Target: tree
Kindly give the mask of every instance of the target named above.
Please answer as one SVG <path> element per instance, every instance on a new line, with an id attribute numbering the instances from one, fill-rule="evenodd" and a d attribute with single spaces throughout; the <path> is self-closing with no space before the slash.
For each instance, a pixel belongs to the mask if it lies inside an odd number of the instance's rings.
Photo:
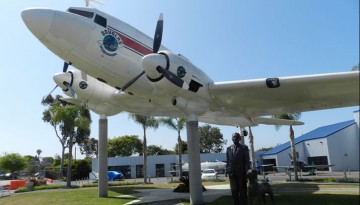
<path id="1" fill-rule="evenodd" d="M 110 139 L 108 145 L 108 153 L 109 157 L 115 157 L 119 156 L 124 157 L 130 156 L 137 153 L 142 154 L 143 146 L 142 148 L 143 142 L 135 135 L 126 135 L 124 136 L 119 137 L 112 139 Z"/>
<path id="2" fill-rule="evenodd" d="M 38 173 L 38 169 L 37 162 L 38 164 L 36 157 L 35 157 L 31 155 L 27 155 L 22 158 L 25 160 L 27 171 L 30 176 L 34 175 L 37 171 Z"/>
<path id="3" fill-rule="evenodd" d="M 165 149 L 161 146 L 154 145 L 150 145 L 147 147 L 147 151 L 148 155 L 166 155 L 175 154 L 175 152 L 170 150 Z"/>
<path id="4" fill-rule="evenodd" d="M 42 152 L 42 151 L 43 150 L 40 149 L 36 150 L 36 152 L 38 156 L 39 159 L 40 157 L 40 156 Z"/>
<path id="5" fill-rule="evenodd" d="M 38 167 L 38 171 L 39 171 L 43 168 L 41 167 L 42 163 L 41 165 L 42 159 L 41 161 L 40 156 L 42 152 L 42 150 L 41 149 L 37 149 L 36 151 L 37 155 Z"/>
<path id="6" fill-rule="evenodd" d="M 188 141 L 182 141 L 181 139 L 181 153 L 186 154 L 188 153 L 187 142 Z M 174 149 L 174 150 L 176 153 L 177 155 L 179 152 L 179 143 L 176 143 Z"/>
<path id="7" fill-rule="evenodd" d="M 91 160 L 89 159 L 85 159 L 81 160 L 76 160 L 76 162 L 73 166 L 73 168 L 74 172 L 72 176 L 72 180 L 75 180 L 88 178 L 89 174 L 91 171 Z"/>
<path id="8" fill-rule="evenodd" d="M 67 187 L 71 187 L 71 168 L 72 148 L 74 143 L 81 144 L 89 138 L 90 132 L 90 128 L 91 120 L 90 111 L 81 106 L 75 105 L 70 104 L 66 102 L 59 100 L 63 97 L 61 95 L 57 95 L 55 99 L 50 95 L 42 100 L 42 105 L 47 107 L 43 113 L 43 121 L 50 124 L 54 129 L 57 136 L 62 146 L 62 155 L 60 169 L 60 174 L 62 177 L 65 155 L 65 149 L 69 147 L 69 155 L 68 159 L 69 161 L 67 171 Z M 61 132 L 61 138 L 60 136 L 58 130 Z"/>
<path id="9" fill-rule="evenodd" d="M 251 128 L 249 125 L 248 129 L 249 127 L 249 136 L 248 134 L 249 141 L 250 151 L 251 165 L 252 169 L 256 169 L 256 161 L 255 157 L 254 144 L 254 139 Z"/>
<path id="10" fill-rule="evenodd" d="M 359 71 L 360 69 L 360 64 L 356 64 L 358 65 L 353 66 L 352 71 Z"/>
<path id="11" fill-rule="evenodd" d="M 216 127 L 212 127 L 208 124 L 199 127 L 200 147 L 200 152 L 203 153 L 209 153 L 213 152 L 214 153 L 218 153 L 222 152 L 223 148 L 227 141 L 223 139 L 223 135 L 221 134 L 220 129 Z"/>
<path id="12" fill-rule="evenodd" d="M 53 112 L 53 122 L 60 125 L 61 132 L 63 136 L 68 136 L 68 143 L 69 153 L 67 171 L 67 182 L 66 184 L 67 188 L 71 188 L 71 176 L 72 154 L 72 150 L 74 143 L 79 143 L 85 140 L 84 139 L 89 137 L 90 133 L 90 127 L 91 121 L 90 116 L 90 112 L 82 106 L 68 104 L 64 106 L 55 106 Z"/>
<path id="13" fill-rule="evenodd" d="M 143 137 L 143 153 L 144 163 L 143 167 L 144 179 L 144 183 L 147 183 L 147 147 L 146 132 L 147 128 L 153 127 L 151 128 L 157 129 L 159 125 L 159 121 L 154 118 L 154 117 L 138 115 L 134 114 L 130 114 L 130 116 L 136 123 L 141 125 L 143 129 L 144 136 Z"/>
<path id="14" fill-rule="evenodd" d="M 298 180 L 297 167 L 297 158 L 295 144 L 294 130 L 293 129 L 291 124 L 290 127 L 290 142 L 292 154 L 293 163 L 295 176 L 295 180 Z M 301 115 L 300 111 L 296 113 L 286 113 L 277 115 L 273 115 L 272 118 L 281 119 L 292 120 L 296 120 L 300 119 Z M 282 125 L 275 125 L 276 130 L 279 130 L 281 126 Z"/>
<path id="15" fill-rule="evenodd" d="M 89 138 L 91 139 L 86 140 L 83 142 L 79 144 L 80 148 L 80 153 L 85 155 L 87 157 L 85 158 L 90 158 L 94 156 L 97 158 L 98 154 L 98 140 L 94 138 Z"/>
<path id="16" fill-rule="evenodd" d="M 43 118 L 42 116 L 43 121 L 50 124 L 53 128 L 55 132 L 56 136 L 59 140 L 60 143 L 62 147 L 61 155 L 60 168 L 60 177 L 63 177 L 63 172 L 65 155 L 65 151 L 68 146 L 67 140 L 68 136 L 66 135 L 59 135 L 58 128 L 60 131 L 60 127 L 59 123 L 55 122 L 54 119 L 54 109 L 59 106 L 64 106 L 68 103 L 58 100 L 63 96 L 57 95 L 55 99 L 50 95 L 49 95 L 41 101 L 42 105 L 46 106 L 48 108 L 43 111 Z"/>
<path id="17" fill-rule="evenodd" d="M 160 119 L 160 123 L 168 127 L 169 128 L 174 130 L 177 131 L 178 137 L 177 139 L 178 143 L 177 143 L 178 145 L 177 150 L 179 162 L 179 176 L 181 179 L 182 175 L 182 145 L 181 134 L 181 130 L 183 130 L 186 125 L 186 120 L 182 118 L 175 118 L 170 117 L 166 118 L 162 118 Z"/>
<path id="18" fill-rule="evenodd" d="M 19 154 L 15 153 L 11 153 L 13 154 L 5 154 L 4 156 L 0 157 L 0 169 L 5 170 L 3 171 L 9 172 L 13 174 L 20 171 L 26 167 L 26 162 L 24 158 Z"/>

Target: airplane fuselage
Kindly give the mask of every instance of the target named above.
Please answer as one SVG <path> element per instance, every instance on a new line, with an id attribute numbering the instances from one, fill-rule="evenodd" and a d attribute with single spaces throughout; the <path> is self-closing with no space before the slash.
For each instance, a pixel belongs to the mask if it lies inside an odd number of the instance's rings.
<path id="1" fill-rule="evenodd" d="M 188 102 L 204 105 L 204 109 L 197 111 L 200 114 L 206 112 L 208 108 L 209 94 L 208 87 L 213 81 L 203 72 L 195 66 L 187 59 L 181 55 L 175 54 L 168 50 L 164 47 L 160 47 L 160 52 L 166 59 L 166 69 L 176 74 L 184 80 L 189 86 L 187 90 L 179 88 L 167 80 L 154 68 L 144 69 L 143 61 L 143 57 L 152 53 L 152 46 L 153 40 L 143 33 L 129 25 L 111 16 L 96 9 L 88 8 L 69 8 L 67 12 L 48 9 L 31 10 L 31 17 L 27 17 L 27 10 L 24 10 L 23 17 L 29 28 L 40 41 L 50 50 L 55 54 L 73 66 L 103 83 L 119 90 L 132 78 L 145 70 L 146 74 L 138 79 L 139 80 L 126 90 L 126 94 L 140 96 L 153 104 L 160 104 L 166 107 L 172 107 L 176 102 L 180 106 L 189 107 Z M 154 115 L 164 115 L 161 113 L 151 113 Z M 38 28 L 30 24 L 39 24 Z M 183 101 L 187 105 L 181 105 Z"/>
<path id="2" fill-rule="evenodd" d="M 22 17 L 29 30 L 50 50 L 66 62 L 64 65 L 70 64 L 82 72 L 73 71 L 73 74 L 67 73 L 67 66 L 63 66 L 65 71 L 54 76 L 56 83 L 64 90 L 65 94 L 74 99 L 65 99 L 69 102 L 86 104 L 93 112 L 110 116 L 125 111 L 142 115 L 182 117 L 196 116 L 199 121 L 222 125 L 253 126 L 260 124 L 281 125 L 299 125 L 304 123 L 287 120 L 273 119 L 262 117 L 276 114 L 308 111 L 358 105 L 358 72 L 349 72 L 287 77 L 218 82 L 214 82 L 203 72 L 182 55 L 173 53 L 161 45 L 160 33 L 155 32 L 154 40 L 131 26 L 97 9 L 72 7 L 66 12 L 48 9 L 27 9 L 22 12 Z"/>

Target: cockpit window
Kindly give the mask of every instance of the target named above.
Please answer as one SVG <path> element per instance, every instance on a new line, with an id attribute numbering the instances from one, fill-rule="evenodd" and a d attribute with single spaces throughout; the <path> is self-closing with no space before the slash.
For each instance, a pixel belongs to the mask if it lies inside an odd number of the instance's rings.
<path id="1" fill-rule="evenodd" d="M 97 14 L 96 15 L 94 21 L 96 23 L 106 28 L 107 26 L 107 19 Z"/>
<path id="2" fill-rule="evenodd" d="M 80 10 L 74 9 L 69 8 L 68 11 L 68 12 L 76 14 L 82 16 L 89 18 L 93 18 L 94 14 L 93 12 L 84 11 Z"/>

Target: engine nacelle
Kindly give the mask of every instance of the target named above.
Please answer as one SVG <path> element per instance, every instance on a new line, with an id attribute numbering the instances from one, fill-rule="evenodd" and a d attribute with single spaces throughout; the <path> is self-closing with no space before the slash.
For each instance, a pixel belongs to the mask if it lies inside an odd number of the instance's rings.
<path id="1" fill-rule="evenodd" d="M 191 114 L 202 115 L 208 110 L 209 106 L 209 104 L 203 101 L 197 100 L 187 100 L 181 97 L 174 97 L 172 100 L 172 105 L 173 105 L 178 108 L 183 112 L 188 115 Z"/>
<path id="2" fill-rule="evenodd" d="M 157 93 L 161 94 L 168 93 L 172 93 L 176 92 L 181 89 L 183 89 L 169 81 L 164 75 L 164 74 L 160 72 L 158 68 L 159 66 L 173 73 L 187 84 L 186 89 L 193 92 L 197 92 L 202 87 L 204 82 L 201 82 L 201 80 L 206 80 L 207 83 L 209 79 L 202 71 L 192 64 L 189 60 L 182 56 L 173 53 L 168 51 L 160 51 L 162 52 L 147 55 L 143 57 L 142 65 L 145 72 L 149 80 L 154 83 L 156 88 L 158 88 Z M 205 79 L 200 79 L 204 77 Z"/>
<path id="3" fill-rule="evenodd" d="M 122 111 L 116 104 L 108 104 L 113 100 L 109 99 L 116 93 L 116 89 L 96 79 L 77 70 L 73 70 L 66 73 L 58 73 L 53 76 L 55 82 L 62 88 L 64 93 L 71 98 L 64 98 L 65 101 L 76 104 L 81 104 L 86 106 L 91 110 L 99 114 L 103 114 L 109 116 L 114 115 Z M 73 95 L 66 85 L 68 83 L 74 91 L 77 96 L 73 96 Z"/>

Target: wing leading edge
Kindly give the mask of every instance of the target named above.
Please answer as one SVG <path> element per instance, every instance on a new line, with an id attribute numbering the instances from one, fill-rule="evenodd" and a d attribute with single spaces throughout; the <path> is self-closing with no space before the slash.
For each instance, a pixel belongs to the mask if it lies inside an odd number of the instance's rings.
<path id="1" fill-rule="evenodd" d="M 354 106 L 359 105 L 359 71 L 351 71 L 353 72 L 333 73 L 314 75 L 298 76 L 277 78 L 279 86 L 272 88 L 266 83 L 267 79 L 262 79 L 224 82 L 217 82 L 210 86 L 210 90 L 213 100 L 212 108 L 214 112 L 219 111 L 226 112 L 231 116 L 236 116 L 251 117 L 262 116 L 292 112 L 300 112 L 334 108 Z"/>

